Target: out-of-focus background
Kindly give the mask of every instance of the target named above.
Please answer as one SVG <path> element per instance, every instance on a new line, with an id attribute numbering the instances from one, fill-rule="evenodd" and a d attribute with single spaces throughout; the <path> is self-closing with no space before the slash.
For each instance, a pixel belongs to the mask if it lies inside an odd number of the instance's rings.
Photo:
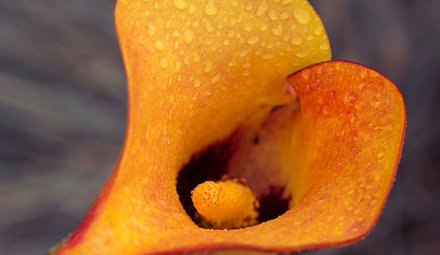
<path id="1" fill-rule="evenodd" d="M 42 0 L 38 1 L 20 0 L 8 1 L 0 1 L 0 254 L 10 255 L 45 254 L 48 248 L 60 240 L 75 228 L 96 196 L 116 162 L 124 135 L 126 107 L 126 93 L 124 72 L 113 27 L 113 14 L 114 0 Z M 440 254 L 440 14 L 440 0 L 311 0 L 327 27 L 333 50 L 334 59 L 348 59 L 374 67 L 392 79 L 400 89 L 405 99 L 408 116 L 408 126 L 402 158 L 395 184 L 383 214 L 373 232 L 361 242 L 346 247 L 306 253 L 310 254 Z"/>

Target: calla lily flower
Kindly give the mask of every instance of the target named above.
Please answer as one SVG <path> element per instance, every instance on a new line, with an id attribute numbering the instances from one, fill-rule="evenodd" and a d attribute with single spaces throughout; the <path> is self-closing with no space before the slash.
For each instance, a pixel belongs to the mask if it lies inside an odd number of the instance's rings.
<path id="1" fill-rule="evenodd" d="M 227 1 L 205 0 L 118 0 L 115 13 L 116 26 L 128 81 L 129 107 L 125 144 L 116 167 L 95 202 L 78 228 L 64 241 L 52 250 L 52 254 L 168 254 L 230 250 L 269 252 L 289 252 L 347 244 L 363 238 L 374 226 L 383 208 L 393 182 L 400 155 L 405 126 L 405 111 L 402 97 L 393 83 L 381 74 L 365 66 L 345 61 L 330 61 L 331 53 L 327 35 L 319 17 L 306 0 L 233 0 Z"/>

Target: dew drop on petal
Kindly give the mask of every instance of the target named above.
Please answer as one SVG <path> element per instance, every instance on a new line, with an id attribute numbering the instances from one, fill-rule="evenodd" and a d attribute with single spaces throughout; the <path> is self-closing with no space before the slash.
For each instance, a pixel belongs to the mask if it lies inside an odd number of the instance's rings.
<path id="1" fill-rule="evenodd" d="M 165 58 L 161 58 L 160 61 L 160 66 L 163 68 L 167 68 L 168 66 L 168 60 Z"/>
<path id="2" fill-rule="evenodd" d="M 186 43 L 190 43 L 194 38 L 194 34 L 193 31 L 188 29 L 188 31 L 187 29 L 184 33 L 184 40 Z"/>
<path id="3" fill-rule="evenodd" d="M 301 71 L 301 76 L 306 80 L 308 80 L 310 78 L 311 74 L 311 70 L 309 69 L 303 69 L 305 70 Z"/>
<path id="4" fill-rule="evenodd" d="M 158 40 L 159 41 L 155 41 L 154 45 L 157 50 L 159 51 L 163 51 L 164 49 L 164 45 L 162 41 Z"/>
<path id="5" fill-rule="evenodd" d="M 251 45 L 256 44 L 254 43 L 258 42 L 259 38 L 257 37 L 259 36 L 253 35 L 249 37 L 247 43 Z"/>
<path id="6" fill-rule="evenodd" d="M 248 2 L 248 3 L 245 8 L 247 11 L 251 11 L 253 8 L 252 2 Z"/>
<path id="7" fill-rule="evenodd" d="M 196 8 L 195 8 L 194 4 L 190 4 L 188 9 L 188 13 L 191 14 L 195 13 Z"/>
<path id="8" fill-rule="evenodd" d="M 261 1 L 256 11 L 256 15 L 258 16 L 262 16 L 267 10 L 268 9 L 268 5 L 266 0 L 262 0 L 264 1 Z"/>
<path id="9" fill-rule="evenodd" d="M 319 35 L 321 35 L 324 31 L 323 32 L 323 27 L 321 26 L 317 26 L 314 31 L 314 34 L 318 36 Z"/>
<path id="10" fill-rule="evenodd" d="M 207 5 L 205 7 L 205 13 L 208 15 L 212 16 L 216 15 L 218 10 L 214 0 L 208 0 Z"/>
<path id="11" fill-rule="evenodd" d="M 309 12 L 301 8 L 297 7 L 298 8 L 295 8 L 293 12 L 296 19 L 300 24 L 306 24 L 310 22 L 311 21 L 311 17 Z"/>
<path id="12" fill-rule="evenodd" d="M 331 47 L 330 46 L 328 42 L 322 42 L 320 46 L 320 49 L 323 50 L 327 50 Z"/>
<path id="13" fill-rule="evenodd" d="M 210 72 L 213 68 L 213 62 L 209 61 L 206 61 L 204 67 L 204 71 L 206 72 Z"/>
<path id="14" fill-rule="evenodd" d="M 156 33 L 156 27 L 152 24 L 148 24 L 148 33 L 151 37 L 152 36 Z"/>
<path id="15" fill-rule="evenodd" d="M 281 23 L 279 24 L 274 28 L 272 30 L 273 33 L 278 36 L 282 34 L 283 30 L 283 25 L 282 27 Z"/>
<path id="16" fill-rule="evenodd" d="M 277 20 L 278 18 L 278 14 L 275 10 L 271 9 L 269 12 L 269 18 L 272 20 Z"/>
<path id="17" fill-rule="evenodd" d="M 246 23 L 244 27 L 244 30 L 248 32 L 251 32 L 252 30 L 253 29 L 251 24 L 250 23 Z"/>
<path id="18" fill-rule="evenodd" d="M 181 69 L 182 63 L 178 61 L 176 62 L 175 62 L 173 67 L 172 70 L 173 73 L 176 73 Z"/>
<path id="19" fill-rule="evenodd" d="M 196 51 L 194 54 L 193 60 L 194 62 L 198 62 L 200 60 L 200 56 Z"/>
<path id="20" fill-rule="evenodd" d="M 292 36 L 291 40 L 292 44 L 297 45 L 301 45 L 303 41 L 302 40 L 301 36 L 300 36 L 296 34 Z"/>
<path id="21" fill-rule="evenodd" d="M 217 73 L 211 80 L 212 83 L 216 83 L 216 82 L 220 81 L 221 77 L 221 74 L 219 73 Z"/>
<path id="22" fill-rule="evenodd" d="M 174 0 L 174 4 L 176 7 L 176 8 L 181 10 L 185 8 L 186 6 L 186 2 L 183 0 Z"/>
<path id="23" fill-rule="evenodd" d="M 296 56 L 300 58 L 302 58 L 306 56 L 307 55 L 307 51 L 304 49 L 302 50 L 301 50 L 295 53 Z"/>
<path id="24" fill-rule="evenodd" d="M 248 53 L 248 51 L 247 50 L 243 50 L 242 53 L 241 51 L 239 55 L 243 57 L 247 55 Z"/>
<path id="25" fill-rule="evenodd" d="M 213 32 L 215 29 L 214 27 L 208 19 L 205 23 L 206 30 L 209 32 Z"/>
<path id="26" fill-rule="evenodd" d="M 199 87 L 201 85 L 201 81 L 199 79 L 195 79 L 197 80 L 194 80 L 193 85 L 193 87 Z"/>
<path id="27" fill-rule="evenodd" d="M 270 53 L 269 54 L 265 54 L 261 57 L 264 59 L 272 59 L 276 56 L 274 54 Z"/>

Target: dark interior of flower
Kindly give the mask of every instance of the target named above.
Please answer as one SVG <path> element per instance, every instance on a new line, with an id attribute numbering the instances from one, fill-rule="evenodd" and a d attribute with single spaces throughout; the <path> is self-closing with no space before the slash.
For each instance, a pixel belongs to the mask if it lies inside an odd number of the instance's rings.
<path id="1" fill-rule="evenodd" d="M 191 197 L 191 191 L 198 185 L 206 181 L 217 181 L 222 179 L 225 175 L 231 178 L 241 178 L 245 176 L 240 176 L 240 171 L 234 171 L 231 173 L 230 169 L 234 167 L 232 160 L 244 142 L 249 144 L 246 146 L 260 146 L 264 141 L 265 137 L 256 132 L 250 136 L 239 129 L 225 140 L 212 144 L 200 152 L 193 155 L 189 162 L 180 171 L 177 180 L 177 192 L 182 205 L 186 212 L 197 225 L 204 227 L 200 223 L 200 219 L 196 217 L 197 211 L 193 204 Z M 289 208 L 291 194 L 286 193 L 286 188 L 283 184 L 275 185 L 272 183 L 263 184 L 259 183 L 258 186 L 264 187 L 264 191 L 256 192 L 256 197 L 259 203 L 257 223 L 259 223 L 274 219 L 286 212 Z M 249 182 L 261 181 L 261 177 L 254 180 L 246 180 Z M 269 112 L 269 116 L 279 109 L 278 108 Z"/>

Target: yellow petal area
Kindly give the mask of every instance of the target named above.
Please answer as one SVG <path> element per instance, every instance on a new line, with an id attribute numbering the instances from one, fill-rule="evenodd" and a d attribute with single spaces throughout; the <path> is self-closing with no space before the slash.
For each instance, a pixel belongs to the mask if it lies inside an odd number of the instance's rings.
<path id="1" fill-rule="evenodd" d="M 212 230 L 199 228 L 185 212 L 176 193 L 176 179 L 178 172 L 190 159 L 192 155 L 212 143 L 226 138 L 259 109 L 269 109 L 273 105 L 289 103 L 295 100 L 285 82 L 286 75 L 301 68 L 330 58 L 329 43 L 320 19 L 306 0 L 261 1 L 177 0 L 173 1 L 151 0 L 118 0 L 114 17 L 127 75 L 129 100 L 127 131 L 125 143 L 118 164 L 83 222 L 56 254 L 149 254 L 249 247 L 254 234 L 240 235 L 244 231 L 248 231 L 254 227 L 236 230 Z M 263 247 L 273 247 L 270 242 L 260 242 Z M 273 230 L 270 235 L 283 235 Z M 267 231 L 264 227 L 257 234 Z"/>
<path id="2" fill-rule="evenodd" d="M 202 223 L 204 226 L 215 229 L 229 229 L 245 227 L 256 224 L 258 215 L 258 203 L 252 191 L 244 184 L 238 183 L 238 180 L 226 180 L 217 182 L 209 181 L 199 184 L 192 192 L 192 200 L 197 211 L 201 217 Z"/>

